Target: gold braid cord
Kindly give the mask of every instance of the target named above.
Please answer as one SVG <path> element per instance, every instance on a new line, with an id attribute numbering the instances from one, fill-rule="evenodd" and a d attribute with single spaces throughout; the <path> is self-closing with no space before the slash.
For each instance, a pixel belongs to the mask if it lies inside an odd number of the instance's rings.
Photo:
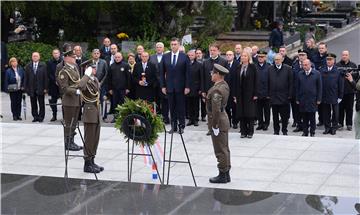
<path id="1" fill-rule="evenodd" d="M 87 90 L 90 94 L 91 98 L 87 96 L 82 92 L 81 93 L 81 97 L 84 102 L 88 103 L 92 103 L 96 102 L 98 106 L 99 104 L 99 98 L 100 96 L 98 91 L 96 87 L 94 86 L 90 80 L 89 81 L 86 86 Z"/>

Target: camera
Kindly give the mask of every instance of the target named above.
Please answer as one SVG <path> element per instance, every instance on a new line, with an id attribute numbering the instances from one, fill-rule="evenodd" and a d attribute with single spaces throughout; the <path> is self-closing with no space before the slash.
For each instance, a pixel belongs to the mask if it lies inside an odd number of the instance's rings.
<path id="1" fill-rule="evenodd" d="M 339 73 L 343 76 L 345 76 L 349 73 L 354 76 L 359 76 L 360 70 L 360 63 L 357 68 L 345 67 L 337 67 L 337 69 L 341 72 Z"/>

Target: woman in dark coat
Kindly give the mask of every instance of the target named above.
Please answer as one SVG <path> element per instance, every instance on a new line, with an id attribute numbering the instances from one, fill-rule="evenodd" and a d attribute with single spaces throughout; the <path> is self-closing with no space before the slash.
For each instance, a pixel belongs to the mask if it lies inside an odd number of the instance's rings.
<path id="1" fill-rule="evenodd" d="M 252 62 L 252 58 L 250 53 L 244 51 L 241 56 L 241 63 L 238 67 L 233 80 L 233 98 L 236 105 L 236 115 L 239 120 L 240 118 L 240 124 L 241 138 L 246 138 L 244 137 L 252 138 L 254 131 L 254 121 L 256 118 L 256 112 L 257 88 L 258 82 L 256 66 Z"/>
<path id="2" fill-rule="evenodd" d="M 14 121 L 18 120 L 22 120 L 21 115 L 21 106 L 22 94 L 24 83 L 24 69 L 19 66 L 16 58 L 12 57 L 9 61 L 9 63 L 10 67 L 6 70 L 5 79 L 4 83 L 6 92 L 8 92 L 10 96 L 11 104 L 11 111 L 13 115 L 13 119 Z"/>
<path id="3" fill-rule="evenodd" d="M 156 66 L 150 62 L 146 60 L 145 67 L 145 71 L 143 67 L 144 63 L 142 62 L 136 63 L 134 69 L 133 74 L 133 78 L 135 86 L 135 98 L 145 100 L 149 102 L 154 102 L 155 94 L 156 93 L 155 88 L 157 79 L 156 76 Z M 148 55 L 147 52 L 146 55 Z"/>

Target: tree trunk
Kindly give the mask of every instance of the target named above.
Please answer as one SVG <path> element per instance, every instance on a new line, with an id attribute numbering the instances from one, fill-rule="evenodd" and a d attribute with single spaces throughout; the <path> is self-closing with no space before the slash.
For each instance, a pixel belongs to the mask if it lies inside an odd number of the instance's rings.
<path id="1" fill-rule="evenodd" d="M 236 20 L 235 26 L 236 28 L 236 30 L 240 30 L 240 29 L 248 27 L 250 23 L 250 20 L 251 8 L 254 3 L 254 1 L 236 1 L 237 5 L 237 10 L 238 14 L 235 20 Z"/>

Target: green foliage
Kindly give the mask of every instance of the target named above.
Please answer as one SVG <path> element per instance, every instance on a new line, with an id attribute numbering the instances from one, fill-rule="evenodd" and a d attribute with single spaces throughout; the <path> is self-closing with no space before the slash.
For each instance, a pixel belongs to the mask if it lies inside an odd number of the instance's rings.
<path id="1" fill-rule="evenodd" d="M 124 105 L 119 105 L 116 109 L 118 112 L 115 123 L 115 128 L 117 128 L 121 133 L 125 133 L 122 127 L 123 121 L 124 123 L 125 118 L 131 114 L 137 114 L 142 116 L 146 118 L 150 123 L 152 131 L 148 140 L 143 142 L 136 142 L 136 144 L 153 146 L 158 138 L 158 133 L 163 132 L 164 130 L 164 124 L 162 120 L 161 116 L 155 114 L 151 104 L 150 104 L 143 100 L 137 99 L 139 100 L 135 100 L 127 99 L 126 97 Z M 139 127 L 135 129 L 141 129 L 143 128 L 139 126 Z"/>
<path id="2" fill-rule="evenodd" d="M 18 59 L 20 66 L 24 66 L 31 61 L 31 57 L 33 52 L 35 52 L 35 51 L 40 53 L 41 61 L 45 62 L 49 60 L 52 56 L 51 57 L 52 50 L 56 47 L 46 44 L 42 43 L 28 42 L 17 42 L 13 43 L 10 43 L 7 45 L 9 58 L 14 57 Z"/>

